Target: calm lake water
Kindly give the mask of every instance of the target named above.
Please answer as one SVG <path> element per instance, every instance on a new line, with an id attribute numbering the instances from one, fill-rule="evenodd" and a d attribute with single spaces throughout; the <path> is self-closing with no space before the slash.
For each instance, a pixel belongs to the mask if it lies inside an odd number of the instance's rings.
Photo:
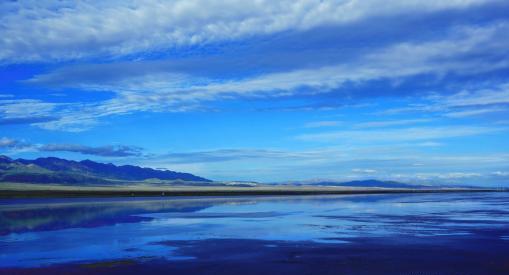
<path id="1" fill-rule="evenodd" d="M 509 193 L 402 194 L 268 197 L 217 197 L 44 199 L 0 200 L 0 274 L 129 274 L 161 274 L 382 274 L 509 274 Z"/>

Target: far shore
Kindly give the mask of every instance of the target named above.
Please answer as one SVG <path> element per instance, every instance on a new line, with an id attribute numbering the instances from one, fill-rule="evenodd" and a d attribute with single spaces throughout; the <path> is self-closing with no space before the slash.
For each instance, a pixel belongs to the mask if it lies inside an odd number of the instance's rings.
<path id="1" fill-rule="evenodd" d="M 270 186 L 266 185 L 253 187 L 219 186 L 168 186 L 138 185 L 116 186 L 79 186 L 34 184 L 12 183 L 0 183 L 0 198 L 34 198 L 57 197 L 134 197 L 157 196 L 233 196 L 256 195 L 298 195 L 369 194 L 400 193 L 435 193 L 458 192 L 498 192 L 507 191 L 507 189 L 493 188 L 428 188 L 424 189 L 402 188 L 353 187 L 317 186 Z"/>

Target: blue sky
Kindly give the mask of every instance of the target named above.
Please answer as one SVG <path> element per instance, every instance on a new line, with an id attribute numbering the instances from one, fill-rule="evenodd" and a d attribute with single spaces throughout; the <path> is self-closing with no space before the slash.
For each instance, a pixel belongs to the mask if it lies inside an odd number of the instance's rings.
<path id="1" fill-rule="evenodd" d="M 391 0 L 353 1 L 246 1 L 242 0 L 214 1 L 155 1 L 138 1 L 3 1 L 0 6 L 0 153 L 16 158 L 55 156 L 78 160 L 88 159 L 119 164 L 130 164 L 188 172 L 217 180 L 252 180 L 266 182 L 317 179 L 345 180 L 375 178 L 417 183 L 473 184 L 490 186 L 509 185 L 509 5 L 506 1 L 465 0 L 433 1 Z"/>

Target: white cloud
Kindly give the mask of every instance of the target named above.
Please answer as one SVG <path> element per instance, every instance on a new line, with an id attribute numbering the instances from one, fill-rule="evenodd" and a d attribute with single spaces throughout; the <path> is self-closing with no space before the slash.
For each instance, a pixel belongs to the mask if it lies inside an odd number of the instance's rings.
<path id="1" fill-rule="evenodd" d="M 91 155 L 106 157 L 115 157 L 142 156 L 143 148 L 134 146 L 120 145 L 113 145 L 99 146 L 97 147 L 78 144 L 68 144 L 70 143 L 63 144 L 59 143 L 45 144 L 35 144 L 27 142 L 23 140 L 15 139 L 6 137 L 2 137 L 0 140 L 0 149 L 5 149 L 9 150 L 9 153 L 34 152 L 70 152 Z"/>
<path id="2" fill-rule="evenodd" d="M 488 177 L 490 173 L 466 172 L 457 172 L 443 172 L 439 173 L 435 172 L 407 173 L 400 173 L 390 174 L 386 175 L 389 179 L 415 183 L 442 184 L 460 184 L 462 185 L 475 184 L 479 186 L 485 185 L 485 183 L 479 182 L 480 179 Z"/>
<path id="3" fill-rule="evenodd" d="M 156 158 L 163 159 L 168 163 L 202 163 L 221 162 L 249 160 L 270 160 L 311 161 L 315 162 L 325 158 L 330 155 L 341 156 L 342 152 L 334 149 L 322 149 L 302 151 L 291 151 L 268 149 L 256 149 L 242 148 L 240 149 L 220 149 L 204 151 L 183 152 L 177 153 L 172 153 L 161 156 L 157 156 Z"/>
<path id="4" fill-rule="evenodd" d="M 433 121 L 430 119 L 404 119 L 400 120 L 393 120 L 379 121 L 375 121 L 360 123 L 355 125 L 356 128 L 372 128 L 385 127 L 396 126 L 409 125 L 428 122 Z"/>
<path id="5" fill-rule="evenodd" d="M 120 157 L 137 156 L 141 156 L 143 149 L 139 147 L 134 146 L 118 145 L 100 146 L 100 147 L 87 146 L 79 144 L 46 144 L 44 145 L 37 146 L 37 150 L 44 152 L 71 152 L 89 155 L 92 155 L 106 157 Z"/>
<path id="6" fill-rule="evenodd" d="M 353 173 L 368 174 L 374 174 L 378 172 L 377 170 L 373 169 L 365 169 L 355 168 L 351 170 Z"/>
<path id="7" fill-rule="evenodd" d="M 482 115 L 492 113 L 509 111 L 509 108 L 497 107 L 489 107 L 487 108 L 482 108 L 470 109 L 466 110 L 449 112 L 445 114 L 445 116 L 453 118 L 460 118 L 474 116 Z"/>
<path id="8" fill-rule="evenodd" d="M 445 145 L 443 144 L 438 142 L 430 141 L 426 141 L 428 142 L 423 142 L 415 144 L 416 146 L 427 147 L 437 147 Z"/>
<path id="9" fill-rule="evenodd" d="M 509 112 L 509 83 L 490 83 L 490 88 L 469 88 L 449 95 L 433 94 L 422 98 L 423 103 L 414 103 L 404 107 L 392 108 L 379 113 L 389 115 L 404 113 L 437 113 L 446 117 L 453 118 L 461 118 L 473 116 L 478 116 L 500 112 Z"/>
<path id="10" fill-rule="evenodd" d="M 19 145 L 19 141 L 5 137 L 1 137 L 3 138 L 0 138 L 0 148 L 8 148 L 16 146 L 18 143 Z"/>
<path id="11" fill-rule="evenodd" d="M 509 177 L 509 172 L 507 171 L 497 171 L 490 173 L 495 176 L 508 177 Z"/>
<path id="12" fill-rule="evenodd" d="M 65 109 L 67 119 L 38 124 L 48 129 L 85 129 L 93 124 L 99 118 L 107 116 L 127 114 L 139 111 L 162 112 L 179 112 L 199 109 L 205 101 L 242 97 L 276 97 L 292 95 L 303 92 L 300 88 L 306 88 L 307 93 L 322 93 L 342 87 L 346 83 L 358 83 L 380 79 L 397 79 L 420 74 L 428 74 L 441 75 L 453 72 L 457 74 L 475 74 L 509 66 L 509 60 L 502 59 L 497 62 L 475 59 L 454 58 L 467 54 L 474 54 L 480 50 L 504 51 L 509 45 L 509 39 L 501 38 L 503 33 L 509 32 L 509 22 L 501 22 L 481 27 L 464 27 L 451 30 L 451 37 L 442 40 L 417 43 L 402 43 L 380 49 L 347 64 L 340 64 L 309 69 L 302 69 L 266 74 L 240 79 L 212 79 L 168 72 L 125 78 L 112 83 L 75 83 L 71 88 L 99 91 L 112 91 L 117 95 L 112 99 L 93 104 L 81 104 Z M 36 83 L 50 76 L 51 74 L 35 76 L 30 82 Z M 485 97 L 483 102 L 500 100 L 500 97 Z M 450 99 L 453 104 L 460 104 L 462 101 Z"/>
<path id="13" fill-rule="evenodd" d="M 10 153 L 15 152 L 29 151 L 33 150 L 33 146 L 23 140 L 9 138 L 7 137 L 3 137 L 1 138 L 0 139 L 0 150 L 6 150 L 10 152 Z"/>
<path id="14" fill-rule="evenodd" d="M 474 74 L 509 67 L 509 60 L 505 59 L 495 62 L 473 59 L 457 59 L 457 57 L 467 54 L 473 54 L 479 51 L 483 52 L 488 49 L 498 52 L 503 52 L 509 45 L 509 39 L 499 39 L 501 35 L 509 31 L 509 22 L 502 22 L 482 27 L 464 27 L 451 30 L 451 36 L 443 40 L 415 43 L 402 43 L 376 50 L 360 59 L 347 64 L 340 64 L 310 69 L 303 69 L 264 75 L 248 79 L 211 83 L 205 86 L 192 86 L 192 91 L 205 91 L 209 96 L 232 93 L 247 95 L 259 95 L 280 96 L 294 93 L 296 89 L 303 87 L 313 88 L 317 92 L 325 92 L 339 87 L 348 82 L 360 82 L 385 78 L 396 79 L 421 74 L 428 74 L 441 75 L 453 72 L 457 74 Z"/>
<path id="15" fill-rule="evenodd" d="M 434 100 L 443 105 L 450 107 L 480 106 L 481 105 L 504 104 L 509 104 L 509 83 L 503 83 L 499 85 L 488 89 L 476 89 L 464 90 L 450 96 L 437 96 Z"/>
<path id="16" fill-rule="evenodd" d="M 5 118 L 35 117 L 36 116 L 45 116 L 54 111 L 57 106 L 61 105 L 61 104 L 45 102 L 40 100 L 28 99 L 24 99 L 16 100 L 12 99 L 6 100 L 0 100 L 0 115 Z"/>
<path id="17" fill-rule="evenodd" d="M 0 7 L 2 15 L 0 50 L 0 60 L 6 63 L 14 62 L 74 59 L 100 55 L 113 57 L 138 53 L 145 51 L 155 51 L 183 46 L 230 40 L 291 30 L 304 30 L 323 25 L 342 24 L 371 17 L 378 16 L 428 12 L 468 7 L 496 1 L 479 0 L 429 1 L 407 0 L 335 1 L 301 0 L 291 0 L 273 1 L 266 0 L 252 1 L 234 0 L 220 1 L 188 0 L 164 1 L 160 0 L 130 1 L 61 1 L 57 2 L 35 1 L 3 1 Z"/>
<path id="18" fill-rule="evenodd" d="M 315 121 L 313 122 L 309 122 L 304 125 L 305 128 L 313 128 L 330 127 L 337 126 L 343 123 L 340 121 Z"/>
<path id="19" fill-rule="evenodd" d="M 335 131 L 312 134 L 303 134 L 296 137 L 297 139 L 305 141 L 310 141 L 327 142 L 341 140 L 355 142 L 391 142 L 414 141 L 436 139 L 442 139 L 478 135 L 492 133 L 500 131 L 505 129 L 498 128 L 463 126 L 443 126 L 441 127 L 423 127 L 401 128 L 394 129 L 366 130 L 361 131 L 359 130 Z"/>

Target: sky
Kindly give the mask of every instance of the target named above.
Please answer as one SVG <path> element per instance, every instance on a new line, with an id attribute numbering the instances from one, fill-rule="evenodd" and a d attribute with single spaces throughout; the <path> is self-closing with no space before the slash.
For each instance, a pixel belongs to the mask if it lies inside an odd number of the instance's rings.
<path id="1" fill-rule="evenodd" d="M 0 153 L 15 158 L 59 157 L 76 160 L 88 159 L 117 164 L 130 164 L 192 173 L 215 180 L 243 180 L 265 182 L 374 179 L 433 184 L 475 184 L 481 186 L 509 186 L 509 2 L 480 0 L 363 0 L 203 1 L 199 0 L 147 1 L 0 1 Z"/>

